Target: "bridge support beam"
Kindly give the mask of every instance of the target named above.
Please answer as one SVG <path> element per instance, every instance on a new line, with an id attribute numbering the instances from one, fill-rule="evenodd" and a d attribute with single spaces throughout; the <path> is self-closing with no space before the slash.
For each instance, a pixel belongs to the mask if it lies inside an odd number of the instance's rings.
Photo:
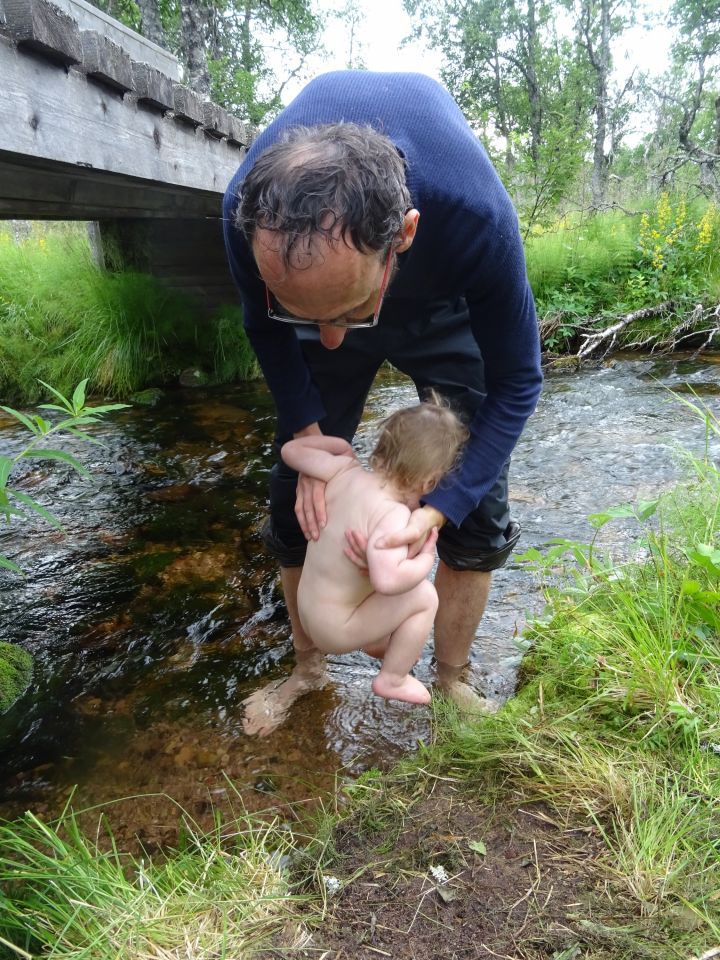
<path id="1" fill-rule="evenodd" d="M 194 219 L 176 218 L 127 219 L 101 219 L 99 226 L 103 257 L 107 270 L 133 270 L 153 275 L 170 288 L 190 297 L 203 317 L 210 317 L 221 305 L 239 305 L 239 296 L 230 276 L 224 246 L 221 220 L 217 218 Z"/>

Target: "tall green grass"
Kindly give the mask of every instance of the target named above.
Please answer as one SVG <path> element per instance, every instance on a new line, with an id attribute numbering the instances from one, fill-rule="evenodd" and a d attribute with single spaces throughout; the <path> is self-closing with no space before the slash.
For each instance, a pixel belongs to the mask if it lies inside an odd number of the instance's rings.
<path id="1" fill-rule="evenodd" d="M 259 819 L 240 818 L 230 827 L 203 833 L 187 821 L 178 848 L 152 860 L 121 854 L 102 822 L 95 840 L 83 833 L 74 815 L 67 811 L 57 824 L 48 825 L 30 812 L 21 820 L 0 825 L 0 957 L 6 960 L 39 956 L 69 960 L 181 960 L 240 960 L 251 955 L 297 916 L 297 904 L 305 898 L 291 895 L 285 861 L 289 846 L 288 835 L 276 822 L 264 823 Z"/>
<path id="2" fill-rule="evenodd" d="M 18 244 L 7 235 L 0 235 L 0 397 L 8 403 L 29 404 L 40 398 L 38 379 L 53 383 L 64 393 L 80 380 L 89 379 L 89 390 L 123 398 L 144 387 L 174 382 L 183 368 L 200 367 L 211 380 L 224 381 L 258 376 L 256 361 L 242 328 L 240 310 L 232 307 L 208 321 L 199 318 L 193 304 L 145 274 L 104 272 L 94 263 L 85 239 L 75 233 L 33 236 Z"/>
<path id="3" fill-rule="evenodd" d="M 560 218 L 554 228 L 537 229 L 526 241 L 528 273 L 535 296 L 545 346 L 553 351 L 575 346 L 578 333 L 596 323 L 601 328 L 625 314 L 670 303 L 663 313 L 634 324 L 621 337 L 621 344 L 642 341 L 644 334 L 667 334 L 699 303 L 713 308 L 720 297 L 720 212 L 714 204 L 689 200 L 682 195 L 662 194 L 639 203 L 637 213 L 614 210 L 591 214 L 572 214 Z"/>
<path id="4" fill-rule="evenodd" d="M 720 933 L 720 549 L 720 471 L 710 458 L 693 461 L 692 479 L 656 502 L 599 514 L 594 520 L 599 528 L 614 515 L 639 519 L 638 559 L 619 563 L 593 546 L 561 542 L 542 558 L 535 550 L 527 555 L 548 579 L 546 613 L 530 625 L 519 693 L 497 714 L 479 724 L 466 721 L 449 704 L 441 721 L 434 763 L 463 780 L 483 781 L 484 789 L 547 802 L 565 818 L 590 818 L 606 841 L 603 869 L 625 892 L 638 914 L 670 924 L 678 908 L 689 912 L 699 929 L 716 936 Z M 720 438 L 720 423 L 711 413 L 689 402 L 706 420 L 708 432 Z"/>

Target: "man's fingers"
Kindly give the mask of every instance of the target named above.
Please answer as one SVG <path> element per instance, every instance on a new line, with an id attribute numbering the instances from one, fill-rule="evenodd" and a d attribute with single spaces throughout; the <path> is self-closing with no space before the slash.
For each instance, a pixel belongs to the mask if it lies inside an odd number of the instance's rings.
<path id="1" fill-rule="evenodd" d="M 295 514 L 303 533 L 307 539 L 318 540 L 320 531 L 320 518 L 318 514 L 318 503 L 322 512 L 322 524 L 326 521 L 324 494 L 325 486 L 323 482 L 314 480 L 302 475 L 298 479 L 295 508 Z"/>
<path id="2" fill-rule="evenodd" d="M 314 482 L 312 486 L 312 498 L 313 512 L 316 523 L 320 528 L 324 528 L 327 520 L 325 502 L 325 484 L 320 482 Z"/>
<path id="3" fill-rule="evenodd" d="M 344 555 L 349 559 L 363 572 L 367 572 L 367 558 L 366 551 L 368 538 L 354 530 L 350 529 L 345 532 L 346 544 L 344 551 Z"/>

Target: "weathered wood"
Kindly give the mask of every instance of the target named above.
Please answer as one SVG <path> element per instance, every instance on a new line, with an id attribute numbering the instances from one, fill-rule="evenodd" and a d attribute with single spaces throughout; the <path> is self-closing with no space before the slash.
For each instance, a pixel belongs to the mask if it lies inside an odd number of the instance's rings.
<path id="1" fill-rule="evenodd" d="M 174 55 L 108 15 L 85 0 L 50 0 L 53 4 L 77 22 L 79 29 L 94 31 L 117 44 L 136 62 L 145 63 L 162 73 L 172 81 L 180 81 L 182 77 L 182 70 L 178 60 Z"/>
<path id="2" fill-rule="evenodd" d="M 225 140 L 208 137 L 188 124 L 181 123 L 143 107 L 128 95 L 122 100 L 89 83 L 78 70 L 58 71 L 41 59 L 24 55 L 5 38 L 0 37 L 0 74 L 4 82 L 3 95 L 0 99 L 0 128 L 3 132 L 0 147 L 8 154 L 14 154 L 20 163 L 32 158 L 146 180 L 150 189 L 158 184 L 173 185 L 221 195 L 242 158 L 242 151 Z M 4 180 L 0 180 L 0 198 L 6 196 Z M 66 216 L 71 219 L 76 215 L 69 209 Z"/>
<path id="3" fill-rule="evenodd" d="M 235 145 L 240 145 L 247 147 L 250 145 L 252 138 L 249 128 L 241 121 L 228 113 L 227 117 L 228 125 L 228 131 L 227 138 L 229 143 Z"/>
<path id="4" fill-rule="evenodd" d="M 42 159 L 16 157 L 0 150 L 0 219 L 25 218 L 29 219 L 88 220 L 114 217 L 144 218 L 181 216 L 200 219 L 220 216 L 222 194 L 218 191 L 202 190 L 140 179 Z"/>
<path id="5" fill-rule="evenodd" d="M 139 102 L 163 111 L 174 110 L 173 81 L 148 64 L 132 62 L 133 87 Z"/>
<path id="6" fill-rule="evenodd" d="M 227 137 L 229 133 L 229 114 L 220 106 L 209 101 L 202 102 L 203 116 L 203 123 L 206 134 L 217 137 Z"/>
<path id="7" fill-rule="evenodd" d="M 174 110 L 176 118 L 196 126 L 201 126 L 204 122 L 203 102 L 200 97 L 187 87 L 180 84 L 173 84 L 173 96 Z"/>
<path id="8" fill-rule="evenodd" d="M 238 305 L 239 299 L 229 272 L 223 238 L 222 223 L 219 217 L 199 221 L 180 217 L 172 219 L 100 221 L 100 231 L 106 253 L 106 264 L 111 269 L 133 269 L 148 273 L 163 281 L 167 286 L 194 299 L 198 310 L 203 316 L 208 316 L 223 304 Z"/>
<path id="9" fill-rule="evenodd" d="M 7 27 L 11 36 L 19 46 L 30 49 L 66 66 L 80 62 L 82 56 L 82 47 L 77 23 L 56 7 L 38 0 L 3 0 Z"/>
<path id="10" fill-rule="evenodd" d="M 82 61 L 82 69 L 86 75 L 111 87 L 123 93 L 130 91 L 133 87 L 132 59 L 117 44 L 93 31 L 80 31 L 83 56 Z"/>

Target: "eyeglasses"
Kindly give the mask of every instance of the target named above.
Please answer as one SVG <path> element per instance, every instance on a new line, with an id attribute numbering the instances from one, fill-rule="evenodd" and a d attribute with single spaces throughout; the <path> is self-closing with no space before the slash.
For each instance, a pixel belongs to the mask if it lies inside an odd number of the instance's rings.
<path id="1" fill-rule="evenodd" d="M 380 312 L 388 284 L 392 262 L 393 249 L 391 247 L 388 253 L 381 285 L 373 314 L 367 318 L 355 319 L 319 320 L 301 318 L 287 314 L 278 314 L 273 307 L 274 298 L 266 284 L 265 285 L 268 318 L 279 322 L 297 325 L 308 325 L 358 329 L 375 327 L 378 322 Z"/>

